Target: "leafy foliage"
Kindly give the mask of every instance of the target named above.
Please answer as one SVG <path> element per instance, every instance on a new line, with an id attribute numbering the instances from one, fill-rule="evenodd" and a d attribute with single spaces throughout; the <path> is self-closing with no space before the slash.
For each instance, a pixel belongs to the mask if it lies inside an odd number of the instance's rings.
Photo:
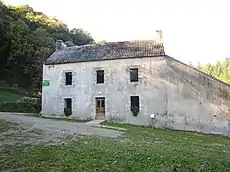
<path id="1" fill-rule="evenodd" d="M 50 18 L 44 14 L 40 12 L 34 11 L 31 7 L 27 5 L 17 6 L 8 6 L 4 5 L 2 1 L 0 1 L 0 79 L 5 81 L 11 85 L 16 84 L 20 87 L 25 88 L 33 88 L 39 91 L 42 77 L 42 67 L 43 61 L 51 55 L 54 51 L 55 45 L 55 41 L 60 39 L 69 44 L 67 45 L 81 45 L 88 44 L 94 41 L 90 34 L 82 29 L 77 29 L 75 28 L 70 31 L 66 25 L 60 21 L 54 18 Z"/>
<path id="2" fill-rule="evenodd" d="M 210 64 L 208 64 L 204 66 L 197 66 L 197 68 L 206 73 L 227 83 L 230 83 L 230 58 L 226 58 L 225 60 L 221 62 L 219 61 L 215 64 L 214 65 Z"/>
<path id="3" fill-rule="evenodd" d="M 33 95 L 25 94 L 25 91 L 23 90 L 8 88 L 0 87 L 0 111 L 3 112 L 26 112 L 28 113 L 35 112 L 37 113 L 41 111 L 41 96 L 37 97 L 35 97 Z M 29 96 L 33 96 L 33 97 L 34 98 L 28 97 Z"/>
<path id="4" fill-rule="evenodd" d="M 64 108 L 64 113 L 66 117 L 67 115 L 67 117 L 71 115 L 72 114 L 72 110 L 68 108 Z"/>
<path id="5" fill-rule="evenodd" d="M 88 32 L 87 32 L 82 29 L 77 29 L 75 28 L 70 31 L 73 42 L 76 45 L 83 45 L 94 42 L 94 41 Z"/>
<path id="6" fill-rule="evenodd" d="M 131 110 L 134 116 L 137 116 L 139 112 L 139 107 L 135 106 L 133 106 L 132 105 Z"/>
<path id="7" fill-rule="evenodd" d="M 39 113 L 41 111 L 41 107 L 40 104 L 37 104 L 25 102 L 18 102 L 14 103 L 12 102 L 0 102 L 0 111 L 3 112 L 15 112 L 32 113 Z"/>

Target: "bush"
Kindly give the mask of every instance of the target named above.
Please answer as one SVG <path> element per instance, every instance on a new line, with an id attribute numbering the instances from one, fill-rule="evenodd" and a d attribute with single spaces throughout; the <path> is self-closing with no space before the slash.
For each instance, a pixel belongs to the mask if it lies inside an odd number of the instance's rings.
<path id="1" fill-rule="evenodd" d="M 70 116 L 72 114 L 72 110 L 68 108 L 64 108 L 64 112 L 65 116 Z"/>
<path id="2" fill-rule="evenodd" d="M 2 91 L 5 91 L 10 93 L 23 96 L 24 94 L 24 92 L 22 91 L 17 90 L 19 89 L 15 89 L 4 87 L 0 87 L 1 92 Z"/>
<path id="3" fill-rule="evenodd" d="M 137 116 L 139 112 L 139 107 L 135 106 L 133 106 L 132 105 L 131 110 L 134 116 Z"/>
<path id="4" fill-rule="evenodd" d="M 40 98 L 35 98 L 31 97 L 33 98 L 29 97 L 23 97 L 24 102 L 29 103 L 36 104 L 40 102 L 41 101 Z"/>
<path id="5" fill-rule="evenodd" d="M 16 112 L 33 113 L 37 113 L 41 111 L 41 104 L 38 103 L 34 104 L 35 103 L 21 102 L 14 103 L 8 102 L 0 102 L 0 111 L 5 112 Z"/>

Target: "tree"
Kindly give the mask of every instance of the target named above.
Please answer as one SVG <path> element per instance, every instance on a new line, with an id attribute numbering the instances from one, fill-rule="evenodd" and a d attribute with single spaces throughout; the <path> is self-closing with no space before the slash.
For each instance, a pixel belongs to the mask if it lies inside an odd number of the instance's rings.
<path id="1" fill-rule="evenodd" d="M 55 50 L 55 41 L 61 39 L 70 46 L 77 45 L 81 45 L 88 44 L 94 41 L 88 32 L 81 29 L 76 28 L 70 31 L 69 30 L 66 24 L 54 18 L 51 18 L 41 12 L 38 12 L 28 5 L 14 6 L 5 6 L 1 0 L 0 2 L 0 80 L 3 80 L 9 84 L 17 84 L 21 87 L 28 88 L 34 88 L 36 90 L 41 88 L 42 74 L 42 69 L 43 61 L 47 59 Z"/>
<path id="2" fill-rule="evenodd" d="M 18 84 L 20 85 L 27 86 L 23 84 L 27 82 L 28 80 L 29 70 L 28 66 L 25 64 L 30 64 L 32 59 L 28 58 L 33 55 L 33 50 L 34 52 L 33 46 L 30 42 L 29 39 L 30 35 L 28 26 L 25 23 L 25 22 L 20 19 L 18 19 L 18 20 L 11 23 L 9 29 L 9 31 L 7 35 L 9 51 L 9 55 L 7 60 L 6 63 L 8 77 L 7 81 L 8 81 L 12 84 L 20 83 Z"/>
<path id="3" fill-rule="evenodd" d="M 91 43 L 93 41 L 94 41 L 90 34 L 82 29 L 77 29 L 75 28 L 70 31 L 72 40 L 74 41 L 72 42 L 76 45 L 83 45 Z"/>
<path id="4" fill-rule="evenodd" d="M 203 69 L 204 72 L 212 76 L 214 76 L 214 69 L 215 69 L 213 65 L 212 64 L 208 64 L 204 66 Z"/>
<path id="5" fill-rule="evenodd" d="M 46 29 L 42 28 L 37 28 L 36 31 L 32 32 L 32 38 L 31 42 L 33 43 L 34 47 L 34 53 L 32 56 L 33 64 L 32 62 L 31 67 L 32 79 L 31 77 L 33 88 L 39 89 L 42 79 L 42 72 L 43 62 L 51 55 L 54 50 L 55 44 L 54 38 L 48 33 Z"/>
<path id="6" fill-rule="evenodd" d="M 96 42 L 96 44 L 100 44 L 103 45 L 107 43 L 105 40 L 101 40 L 103 41 Z"/>
<path id="7" fill-rule="evenodd" d="M 204 66 L 197 66 L 198 69 L 212 76 L 225 82 L 230 83 L 230 59 L 228 58 L 225 59 L 225 60 L 221 62 L 219 61 L 215 64 L 214 65 L 210 64 L 208 64 Z"/>

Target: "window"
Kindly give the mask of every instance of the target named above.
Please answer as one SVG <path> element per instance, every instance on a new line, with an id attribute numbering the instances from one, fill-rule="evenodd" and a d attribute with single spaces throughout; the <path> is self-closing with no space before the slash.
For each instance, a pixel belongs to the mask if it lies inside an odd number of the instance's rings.
<path id="1" fill-rule="evenodd" d="M 131 68 L 130 71 L 130 82 L 138 82 L 138 68 Z"/>
<path id="2" fill-rule="evenodd" d="M 97 99 L 97 108 L 98 108 L 102 107 L 100 105 L 100 99 Z"/>
<path id="3" fill-rule="evenodd" d="M 132 112 L 133 109 L 135 109 L 139 111 L 139 96 L 132 96 L 130 97 L 131 101 L 131 108 L 130 106 Z"/>
<path id="4" fill-rule="evenodd" d="M 65 116 L 70 116 L 72 113 L 72 99 L 70 98 L 65 98 L 64 112 Z"/>
<path id="5" fill-rule="evenodd" d="M 105 107 L 105 100 L 103 98 L 101 101 L 101 107 Z"/>
<path id="6" fill-rule="evenodd" d="M 66 85 L 72 85 L 72 72 L 66 72 L 65 75 L 65 81 Z"/>
<path id="7" fill-rule="evenodd" d="M 72 110 L 72 99 L 70 98 L 65 98 L 65 108 Z"/>
<path id="8" fill-rule="evenodd" d="M 97 83 L 104 83 L 104 70 L 98 70 L 97 73 Z"/>
<path id="9" fill-rule="evenodd" d="M 105 98 L 96 98 L 97 103 L 97 107 L 100 108 L 101 107 L 105 107 Z"/>

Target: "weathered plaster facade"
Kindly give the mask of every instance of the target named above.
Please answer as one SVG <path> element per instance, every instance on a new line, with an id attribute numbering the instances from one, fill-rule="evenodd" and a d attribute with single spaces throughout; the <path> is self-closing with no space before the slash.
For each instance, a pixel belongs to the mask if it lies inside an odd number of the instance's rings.
<path id="1" fill-rule="evenodd" d="M 71 117 L 81 119 L 95 119 L 95 97 L 105 97 L 105 119 L 111 121 L 141 125 L 151 125 L 150 113 L 156 114 L 154 121 L 154 126 L 158 128 L 167 128 L 179 130 L 197 131 L 207 133 L 221 134 L 230 137 L 230 86 L 219 81 L 209 77 L 201 72 L 194 69 L 167 56 L 159 56 L 157 57 L 150 57 L 97 61 L 92 61 L 61 64 L 49 64 L 43 66 L 43 80 L 49 80 L 51 86 L 43 87 L 42 92 L 42 114 L 52 116 L 64 116 L 64 98 L 72 98 L 72 108 L 73 112 Z M 130 96 L 140 96 L 140 111 L 136 118 L 130 110 Z M 137 67 L 139 71 L 139 81 L 134 83 L 130 82 L 130 76 L 129 69 L 132 67 Z M 64 74 L 67 70 L 73 72 L 73 84 L 69 86 L 65 86 Z M 96 70 L 103 69 L 105 76 L 103 84 L 96 84 Z"/>

